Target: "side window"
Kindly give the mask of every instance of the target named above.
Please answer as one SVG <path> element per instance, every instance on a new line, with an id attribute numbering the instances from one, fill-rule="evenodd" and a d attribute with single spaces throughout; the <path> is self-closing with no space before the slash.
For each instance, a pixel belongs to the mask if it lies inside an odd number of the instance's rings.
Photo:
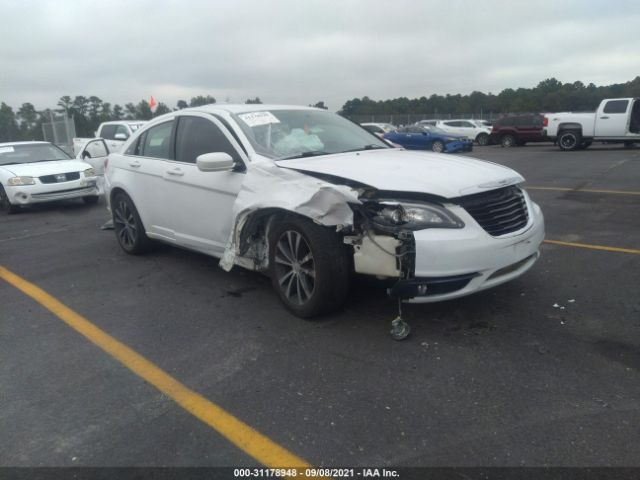
<path id="1" fill-rule="evenodd" d="M 219 128 L 211 121 L 199 117 L 185 116 L 181 116 L 179 119 L 176 138 L 176 160 L 182 162 L 195 163 L 198 156 L 205 153 L 220 152 L 228 153 L 236 162 L 242 161 L 237 152 Z"/>
<path id="2" fill-rule="evenodd" d="M 126 139 L 130 138 L 129 137 L 129 134 L 127 128 L 123 125 L 117 125 L 116 132 L 115 130 L 114 139 L 116 134 L 124 134 Z"/>
<path id="3" fill-rule="evenodd" d="M 462 122 L 459 122 L 461 127 L 472 128 L 476 127 L 472 124 L 472 123 L 464 121 L 460 121 Z"/>
<path id="4" fill-rule="evenodd" d="M 454 121 L 447 121 L 449 122 L 444 122 L 442 123 L 446 126 L 453 127 L 458 127 L 460 122 Z"/>
<path id="5" fill-rule="evenodd" d="M 607 102 L 604 108 L 603 113 L 614 113 L 618 114 L 622 113 L 626 113 L 629 101 L 627 100 L 612 100 Z"/>
<path id="6" fill-rule="evenodd" d="M 148 130 L 144 138 L 141 142 L 142 148 L 142 155 L 148 157 L 170 159 L 171 155 L 170 146 L 173 121 L 169 121 L 153 127 Z"/>
<path id="7" fill-rule="evenodd" d="M 113 140 L 115 135 L 116 129 L 116 125 L 103 125 L 102 130 L 101 128 L 100 136 L 105 139 Z"/>

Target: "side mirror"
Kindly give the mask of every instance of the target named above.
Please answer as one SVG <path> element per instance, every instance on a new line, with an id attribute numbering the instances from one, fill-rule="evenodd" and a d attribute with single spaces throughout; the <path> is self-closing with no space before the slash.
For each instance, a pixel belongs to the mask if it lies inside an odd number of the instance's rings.
<path id="1" fill-rule="evenodd" d="M 117 140 L 126 140 L 128 139 L 128 135 L 124 133 L 117 133 L 114 135 L 114 139 Z"/>
<path id="2" fill-rule="evenodd" d="M 199 170 L 205 172 L 211 172 L 230 171 L 234 169 L 236 164 L 230 155 L 224 152 L 215 152 L 213 153 L 208 153 L 200 155 L 196 158 L 196 164 Z"/>

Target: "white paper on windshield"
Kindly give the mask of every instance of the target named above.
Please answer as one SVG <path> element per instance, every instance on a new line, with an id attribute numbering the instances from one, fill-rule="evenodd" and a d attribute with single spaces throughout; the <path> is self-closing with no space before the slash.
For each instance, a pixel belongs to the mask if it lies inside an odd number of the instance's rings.
<path id="1" fill-rule="evenodd" d="M 237 115 L 250 127 L 253 127 L 263 125 L 280 123 L 277 117 L 274 116 L 271 112 L 267 111 L 263 111 L 259 112 L 253 112 L 241 114 Z"/>
<path id="2" fill-rule="evenodd" d="M 3 146 L 5 147 L 0 147 L 0 154 L 5 153 L 10 153 L 14 152 L 14 147 L 12 146 Z"/>

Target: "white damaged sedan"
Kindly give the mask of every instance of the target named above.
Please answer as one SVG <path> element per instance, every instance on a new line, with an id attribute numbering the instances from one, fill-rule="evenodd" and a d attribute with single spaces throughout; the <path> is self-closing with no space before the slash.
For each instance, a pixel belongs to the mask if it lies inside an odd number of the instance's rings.
<path id="1" fill-rule="evenodd" d="M 284 305 L 299 317 L 311 317 L 340 308 L 347 295 L 351 271 L 396 280 L 388 295 L 406 302 L 432 302 L 460 297 L 507 282 L 522 275 L 535 264 L 544 235 L 543 213 L 522 188 L 523 178 L 513 170 L 493 163 L 464 157 L 395 149 L 358 125 L 327 111 L 304 107 L 259 105 L 210 105 L 169 113 L 145 125 L 131 137 L 121 152 L 110 154 L 106 172 L 107 196 L 111 206 L 117 241 L 128 254 L 144 253 L 156 239 L 220 258 L 220 266 L 228 271 L 235 265 L 267 273 Z M 409 332 L 406 323 L 396 319 L 391 334 L 401 339 Z"/>
<path id="2" fill-rule="evenodd" d="M 64 199 L 81 198 L 88 204 L 97 203 L 99 193 L 96 185 L 97 179 L 93 168 L 88 163 L 73 159 L 63 150 L 48 142 L 14 142 L 10 143 L 0 143 L 0 210 L 15 214 L 22 206 L 38 203 Z"/>

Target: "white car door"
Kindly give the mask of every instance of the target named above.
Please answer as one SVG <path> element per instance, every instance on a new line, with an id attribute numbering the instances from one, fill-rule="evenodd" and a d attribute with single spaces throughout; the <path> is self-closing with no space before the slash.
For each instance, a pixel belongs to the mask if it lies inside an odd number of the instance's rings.
<path id="1" fill-rule="evenodd" d="M 105 163 L 109 153 L 106 143 L 103 139 L 95 139 L 86 143 L 82 149 L 75 158 L 90 164 L 94 169 L 95 173 L 98 178 L 98 186 L 100 195 L 104 193 L 105 185 L 104 181 Z"/>
<path id="2" fill-rule="evenodd" d="M 192 113 L 187 115 L 179 115 L 176 132 L 175 157 L 164 173 L 165 187 L 164 191 L 168 200 L 166 214 L 170 219 L 170 227 L 175 233 L 176 243 L 217 256 L 222 256 L 232 227 L 233 220 L 232 209 L 245 175 L 246 155 L 225 126 L 211 115 Z M 210 172 L 201 172 L 195 162 L 198 155 L 215 152 L 226 152 L 235 160 L 237 167 L 234 171 Z"/>
<path id="3" fill-rule="evenodd" d="M 165 122 L 155 125 L 144 132 L 140 136 L 127 150 L 122 157 L 124 161 L 120 163 L 126 177 L 126 183 L 130 192 L 135 194 L 133 200 L 143 222 L 146 231 L 150 236 L 170 241 L 175 241 L 174 232 L 170 225 L 170 214 L 171 200 L 166 191 L 164 179 L 167 170 L 173 167 L 173 137 L 175 120 L 171 119 Z"/>
<path id="4" fill-rule="evenodd" d="M 457 135 L 462 134 L 460 126 L 459 127 L 460 122 L 459 121 L 455 121 L 451 120 L 453 121 L 442 121 L 438 126 L 443 130 L 448 133 Z"/>
<path id="5" fill-rule="evenodd" d="M 606 102 L 601 111 L 597 112 L 595 136 L 602 137 L 623 137 L 627 132 L 627 126 L 629 115 L 631 108 L 629 99 L 614 99 Z"/>

